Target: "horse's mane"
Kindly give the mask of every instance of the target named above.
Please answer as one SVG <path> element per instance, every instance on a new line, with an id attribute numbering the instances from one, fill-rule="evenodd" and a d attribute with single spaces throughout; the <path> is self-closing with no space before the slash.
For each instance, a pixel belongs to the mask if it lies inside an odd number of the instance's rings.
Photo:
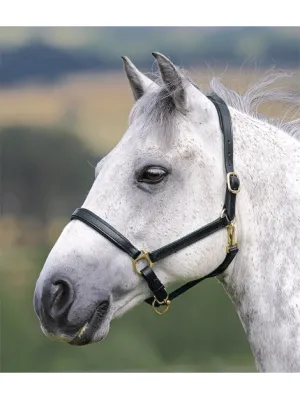
<path id="1" fill-rule="evenodd" d="M 221 82 L 219 78 L 213 78 L 210 83 L 210 89 L 223 99 L 227 105 L 248 115 L 264 121 L 275 126 L 300 140 L 300 118 L 292 118 L 288 121 L 285 121 L 285 116 L 299 113 L 300 107 L 300 91 L 290 90 L 284 89 L 283 80 L 286 84 L 296 82 L 292 79 L 294 74 L 281 71 L 277 72 L 267 72 L 256 82 L 250 85 L 244 94 L 240 94 L 226 87 Z M 260 105 L 274 102 L 281 103 L 287 105 L 287 109 L 284 118 L 269 118 L 257 111 Z"/>
<path id="2" fill-rule="evenodd" d="M 300 88 L 291 90 L 287 89 L 289 83 L 295 84 L 294 74 L 281 71 L 276 71 L 272 70 L 267 72 L 259 79 L 255 82 L 249 85 L 244 94 L 240 94 L 233 90 L 228 88 L 222 83 L 220 78 L 214 77 L 210 82 L 210 92 L 205 94 L 210 94 L 214 92 L 225 101 L 227 105 L 245 114 L 258 119 L 275 126 L 298 139 L 300 139 L 300 118 L 295 117 L 300 109 Z M 149 125 L 152 121 L 158 121 L 162 124 L 172 123 L 174 112 L 176 112 L 175 105 L 172 100 L 172 93 L 166 89 L 162 81 L 159 73 L 152 73 L 147 75 L 162 88 L 157 92 L 146 93 L 135 105 L 130 116 L 130 120 L 142 113 L 145 117 L 145 126 Z M 287 106 L 285 114 L 282 118 L 270 118 L 258 112 L 260 105 L 268 103 L 279 103 Z M 199 89 L 198 85 L 194 82 L 186 71 L 180 69 L 181 73 L 186 76 L 189 81 Z M 293 117 L 286 121 L 287 117 L 294 113 Z"/>

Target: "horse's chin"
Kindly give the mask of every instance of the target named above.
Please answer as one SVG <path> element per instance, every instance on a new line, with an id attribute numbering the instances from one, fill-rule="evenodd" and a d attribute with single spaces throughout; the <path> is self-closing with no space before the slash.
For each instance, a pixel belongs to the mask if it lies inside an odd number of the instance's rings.
<path id="1" fill-rule="evenodd" d="M 126 299 L 124 299 L 120 302 L 119 303 L 115 303 L 114 308 L 113 314 L 112 315 L 112 319 L 114 319 L 119 318 L 132 309 L 138 305 L 142 303 L 145 298 L 145 296 L 142 292 L 137 294 L 133 294 L 130 298 Z"/>
<path id="2" fill-rule="evenodd" d="M 82 346 L 94 343 L 100 342 L 106 338 L 110 329 L 110 322 L 103 324 L 98 330 L 97 330 L 92 333 L 89 333 L 89 327 L 87 326 L 88 327 L 83 326 L 83 327 L 76 337 L 68 343 L 73 346 Z"/>

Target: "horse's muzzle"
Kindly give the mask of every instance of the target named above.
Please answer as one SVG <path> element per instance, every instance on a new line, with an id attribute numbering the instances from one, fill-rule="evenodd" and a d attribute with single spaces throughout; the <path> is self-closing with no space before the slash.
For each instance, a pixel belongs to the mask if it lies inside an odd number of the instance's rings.
<path id="1" fill-rule="evenodd" d="M 97 296 L 97 301 L 93 301 L 84 305 L 79 298 L 76 300 L 77 295 L 73 284 L 71 280 L 65 276 L 60 276 L 56 275 L 42 282 L 38 282 L 34 296 L 34 309 L 40 321 L 43 332 L 49 337 L 75 345 L 84 345 L 92 342 L 94 334 L 99 328 L 109 309 L 110 299 L 108 292 L 99 290 L 99 296 Z M 42 287 L 38 286 L 42 283 Z"/>

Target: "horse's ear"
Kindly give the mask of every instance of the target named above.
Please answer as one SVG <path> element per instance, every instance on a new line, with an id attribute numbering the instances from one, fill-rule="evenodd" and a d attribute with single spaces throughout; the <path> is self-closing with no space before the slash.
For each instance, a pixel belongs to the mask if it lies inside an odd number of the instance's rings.
<path id="1" fill-rule="evenodd" d="M 135 101 L 136 101 L 148 90 L 151 85 L 153 86 L 153 87 L 157 85 L 150 79 L 140 72 L 134 65 L 127 57 L 122 57 L 124 63 L 125 71 L 129 81 L 133 94 Z"/>
<path id="2" fill-rule="evenodd" d="M 170 93 L 173 98 L 176 108 L 182 112 L 186 113 L 188 109 L 188 92 L 190 89 L 192 91 L 197 90 L 195 88 L 181 72 L 177 68 L 167 57 L 155 51 L 152 55 L 153 55 L 157 62 L 158 68 L 165 86 L 166 90 Z"/>

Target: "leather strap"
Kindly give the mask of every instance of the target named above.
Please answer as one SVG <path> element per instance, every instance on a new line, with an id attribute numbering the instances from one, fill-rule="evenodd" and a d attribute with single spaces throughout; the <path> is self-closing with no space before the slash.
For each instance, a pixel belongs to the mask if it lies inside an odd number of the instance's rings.
<path id="1" fill-rule="evenodd" d="M 223 228 L 229 224 L 226 217 L 221 217 L 216 220 L 193 232 L 173 242 L 150 253 L 149 256 L 152 262 L 154 263 L 174 253 L 187 247 L 208 236 Z"/>
<path id="2" fill-rule="evenodd" d="M 225 167 L 226 173 L 232 172 L 234 171 L 233 156 L 233 148 L 232 127 L 231 118 L 229 110 L 226 104 L 220 97 L 213 93 L 206 98 L 210 99 L 213 103 L 217 111 L 219 119 L 221 130 L 224 136 L 224 157 Z"/>
<path id="3" fill-rule="evenodd" d="M 158 302 L 164 303 L 162 302 L 168 298 L 168 294 L 164 286 L 156 275 L 152 268 L 148 266 L 145 267 L 145 268 L 141 270 L 141 273 L 143 277 L 146 281 L 148 285 L 149 289 L 150 289 L 154 296 L 150 299 L 152 299 L 151 303 L 151 306 L 155 298 L 157 299 L 156 303 Z"/>
<path id="4" fill-rule="evenodd" d="M 193 280 L 181 286 L 175 290 L 170 293 L 168 297 L 169 300 L 172 301 L 176 298 L 206 279 L 209 278 L 215 277 L 223 273 L 227 268 L 231 262 L 232 262 L 238 251 L 238 248 L 235 246 L 230 248 L 224 260 L 221 265 L 218 266 L 214 271 L 207 275 L 201 278 Z M 144 301 L 148 304 L 153 305 L 154 297 L 153 295 Z M 159 303 L 155 302 L 154 306 L 157 307 L 161 306 Z"/>
<path id="5" fill-rule="evenodd" d="M 89 226 L 102 235 L 114 244 L 123 251 L 125 252 L 134 259 L 138 257 L 141 252 L 126 238 L 105 221 L 95 214 L 87 209 L 83 208 L 77 208 L 73 213 L 70 220 L 76 219 L 80 220 Z"/>
<path id="6" fill-rule="evenodd" d="M 225 102 L 218 96 L 214 93 L 213 93 L 206 97 L 211 100 L 215 106 L 218 114 L 220 126 L 224 137 L 224 158 L 226 174 L 232 173 L 234 172 L 233 151 L 233 144 L 232 125 L 230 113 L 228 108 Z M 236 194 L 231 192 L 227 183 L 226 190 L 224 208 L 226 211 L 229 221 L 233 221 L 235 217 Z M 238 190 L 240 184 L 238 176 L 230 175 L 229 180 L 230 187 L 234 190 Z"/>

